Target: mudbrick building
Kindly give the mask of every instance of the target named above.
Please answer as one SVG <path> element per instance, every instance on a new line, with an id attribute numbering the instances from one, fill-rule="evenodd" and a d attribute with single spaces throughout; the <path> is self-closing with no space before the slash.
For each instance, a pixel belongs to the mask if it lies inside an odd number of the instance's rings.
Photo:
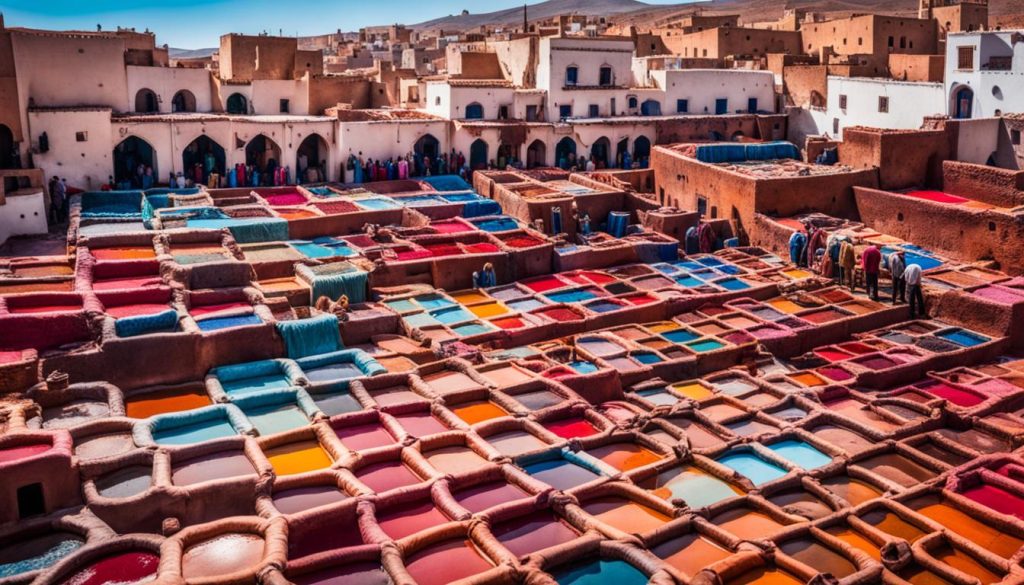
<path id="1" fill-rule="evenodd" d="M 781 19 L 750 23 L 733 14 L 673 13 L 640 24 L 637 16 L 572 15 L 452 32 L 397 24 L 303 38 L 227 34 L 214 55 L 185 60 L 133 29 L 69 32 L 0 28 L 0 584 L 562 584 L 1007 584 L 1024 582 L 1024 153 L 1012 75 L 1023 66 L 1018 32 L 989 30 L 986 3 L 926 1 L 917 17 L 786 12 Z"/>

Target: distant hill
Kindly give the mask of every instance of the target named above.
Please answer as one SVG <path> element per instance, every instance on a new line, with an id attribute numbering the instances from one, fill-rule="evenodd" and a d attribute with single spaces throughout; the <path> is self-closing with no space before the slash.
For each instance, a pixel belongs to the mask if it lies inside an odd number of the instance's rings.
<path id="1" fill-rule="evenodd" d="M 198 59 L 210 57 L 213 53 L 217 52 L 220 48 L 205 48 L 190 50 L 192 49 L 181 49 L 172 47 L 168 49 L 169 58 L 174 59 Z"/>
<path id="2" fill-rule="evenodd" d="M 555 17 L 559 15 L 573 13 L 590 16 L 615 15 L 626 13 L 656 9 L 660 11 L 676 11 L 693 5 L 689 3 L 682 3 L 675 5 L 654 5 L 636 0 L 549 0 L 540 3 L 528 5 L 527 13 L 530 21 Z M 512 25 L 521 23 L 523 19 L 523 10 L 521 6 L 515 8 L 487 13 L 474 13 L 463 15 L 452 15 L 412 25 L 416 29 L 449 29 L 455 31 L 464 30 L 486 25 Z"/>

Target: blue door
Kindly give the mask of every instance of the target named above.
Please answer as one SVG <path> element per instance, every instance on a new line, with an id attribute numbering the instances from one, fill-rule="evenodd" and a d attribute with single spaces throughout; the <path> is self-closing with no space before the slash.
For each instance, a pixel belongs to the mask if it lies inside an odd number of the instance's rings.
<path id="1" fill-rule="evenodd" d="M 728 99 L 716 99 L 715 108 L 715 115 L 722 115 L 728 112 Z"/>
<path id="2" fill-rule="evenodd" d="M 958 90 L 956 94 L 956 106 L 955 117 L 958 119 L 966 119 L 971 118 L 973 101 L 973 91 L 969 88 L 964 87 Z"/>

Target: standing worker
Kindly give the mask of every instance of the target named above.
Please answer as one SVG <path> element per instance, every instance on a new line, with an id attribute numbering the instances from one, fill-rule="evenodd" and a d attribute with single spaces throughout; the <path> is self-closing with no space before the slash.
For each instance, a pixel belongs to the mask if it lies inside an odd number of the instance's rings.
<path id="1" fill-rule="evenodd" d="M 906 266 L 905 265 L 904 253 L 901 249 L 892 253 L 888 257 L 888 263 L 892 281 L 892 305 L 897 304 L 897 298 L 899 302 L 906 302 L 905 294 L 906 292 L 906 282 L 904 276 Z"/>
<path id="2" fill-rule="evenodd" d="M 879 271 L 881 263 L 881 253 L 876 246 L 871 245 L 862 252 L 862 266 L 865 276 L 865 283 L 868 295 L 874 301 L 878 301 L 879 289 Z"/>
<path id="3" fill-rule="evenodd" d="M 922 270 L 921 266 L 915 263 L 907 264 L 903 274 L 903 278 L 906 284 L 907 290 L 907 294 L 909 297 L 910 319 L 915 319 L 919 315 L 925 317 L 924 299 L 921 286 L 922 276 Z"/>
<path id="4" fill-rule="evenodd" d="M 839 253 L 840 279 L 840 284 L 847 284 L 852 292 L 855 287 L 855 277 L 856 253 L 851 241 L 845 240 L 840 244 Z"/>

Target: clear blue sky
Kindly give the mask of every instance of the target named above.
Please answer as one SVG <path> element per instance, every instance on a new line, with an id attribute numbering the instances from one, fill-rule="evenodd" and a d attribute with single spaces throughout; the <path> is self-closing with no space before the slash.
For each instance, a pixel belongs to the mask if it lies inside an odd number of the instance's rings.
<path id="1" fill-rule="evenodd" d="M 218 46 L 220 35 L 230 32 L 255 34 L 264 30 L 291 35 L 323 34 L 337 30 L 354 31 L 363 26 L 395 23 L 416 23 L 468 10 L 472 12 L 488 12 L 522 5 L 523 0 L 362 0 L 20 0 L 3 0 L 0 6 L 8 25 L 34 28 L 95 30 L 97 23 L 108 29 L 122 26 L 156 31 L 158 43 L 189 49 Z M 652 4 L 673 4 L 684 0 L 645 0 Z"/>

